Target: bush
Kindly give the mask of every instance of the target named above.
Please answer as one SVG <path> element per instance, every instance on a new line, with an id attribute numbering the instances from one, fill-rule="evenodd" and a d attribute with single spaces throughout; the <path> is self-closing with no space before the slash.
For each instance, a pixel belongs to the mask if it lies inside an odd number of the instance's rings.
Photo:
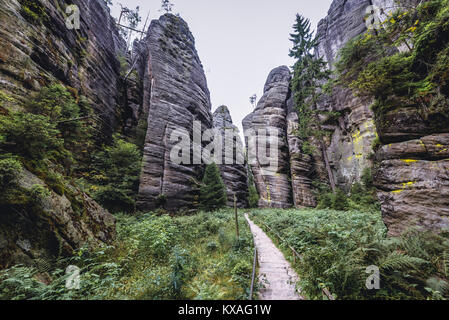
<path id="1" fill-rule="evenodd" d="M 0 159 L 0 188 L 3 190 L 13 187 L 17 185 L 22 172 L 22 166 L 20 162 L 12 158 L 8 158 L 4 159 Z"/>
<path id="2" fill-rule="evenodd" d="M 252 208 L 256 208 L 258 207 L 258 203 L 260 198 L 255 185 L 254 178 L 251 168 L 248 165 L 248 199 L 249 207 Z"/>
<path id="3" fill-rule="evenodd" d="M 47 156 L 50 152 L 60 150 L 63 144 L 63 140 L 58 137 L 59 132 L 54 124 L 51 122 L 49 117 L 27 113 L 16 112 L 8 116 L 0 116 L 0 134 L 4 136 L 5 142 L 7 143 L 6 148 L 15 154 L 19 154 L 27 158 L 34 159 L 41 159 Z"/>
<path id="4" fill-rule="evenodd" d="M 332 199 L 332 208 L 336 210 L 340 210 L 345 211 L 343 210 L 348 210 L 349 208 L 348 200 L 346 195 L 345 192 L 338 188 Z"/>
<path id="5" fill-rule="evenodd" d="M 41 185 L 33 185 L 31 189 L 30 190 L 30 195 L 31 201 L 35 204 L 39 205 L 42 204 L 45 199 L 49 196 L 50 196 L 50 191 L 45 187 Z"/>

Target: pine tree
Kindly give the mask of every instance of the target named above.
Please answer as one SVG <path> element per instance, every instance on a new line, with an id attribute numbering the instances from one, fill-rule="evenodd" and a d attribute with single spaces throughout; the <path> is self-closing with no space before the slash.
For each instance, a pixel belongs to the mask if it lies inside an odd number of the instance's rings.
<path id="1" fill-rule="evenodd" d="M 211 211 L 216 210 L 222 208 L 226 206 L 227 199 L 226 190 L 225 186 L 222 180 L 218 166 L 214 162 L 206 167 L 205 173 L 202 181 L 202 185 L 200 189 L 200 203 L 201 209 L 207 211 Z"/>
<path id="2" fill-rule="evenodd" d="M 162 0 L 162 2 L 161 6 L 162 10 L 166 11 L 166 13 L 167 13 L 171 12 L 174 5 L 175 4 L 173 4 L 168 0 Z"/>
<path id="3" fill-rule="evenodd" d="M 328 173 L 330 185 L 335 193 L 336 188 L 334 179 L 327 155 L 323 138 L 324 132 L 321 128 L 317 104 L 324 92 L 324 84 L 328 82 L 330 78 L 330 72 L 327 68 L 327 63 L 320 57 L 315 57 L 315 52 L 319 44 L 318 40 L 313 34 L 309 20 L 297 14 L 294 26 L 294 33 L 290 35 L 293 43 L 293 47 L 290 51 L 290 56 L 297 60 L 293 68 L 294 72 L 292 83 L 292 90 L 294 94 L 295 103 L 299 114 L 299 121 L 297 133 L 299 137 L 303 142 L 303 152 L 310 152 L 310 138 L 315 137 L 319 142 Z"/>
<path id="4" fill-rule="evenodd" d="M 249 207 L 252 208 L 257 208 L 258 206 L 259 198 L 260 198 L 255 185 L 254 178 L 252 171 L 249 165 L 248 166 L 248 197 Z"/>

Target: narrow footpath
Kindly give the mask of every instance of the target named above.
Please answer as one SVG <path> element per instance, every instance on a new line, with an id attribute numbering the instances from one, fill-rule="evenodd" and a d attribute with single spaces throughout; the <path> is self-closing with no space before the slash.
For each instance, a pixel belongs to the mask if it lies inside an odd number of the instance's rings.
<path id="1" fill-rule="evenodd" d="M 305 300 L 296 289 L 295 291 L 295 285 L 299 278 L 279 249 L 274 244 L 270 238 L 266 235 L 264 231 L 250 220 L 247 214 L 244 215 L 250 226 L 251 231 L 254 237 L 255 245 L 258 251 L 259 273 L 259 283 L 261 287 L 259 294 L 259 299 L 262 300 Z"/>

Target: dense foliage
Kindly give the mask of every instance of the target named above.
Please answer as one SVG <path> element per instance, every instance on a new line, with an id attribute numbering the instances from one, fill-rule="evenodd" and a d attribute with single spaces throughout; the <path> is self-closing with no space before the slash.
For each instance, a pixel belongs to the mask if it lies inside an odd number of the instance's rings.
<path id="1" fill-rule="evenodd" d="M 449 234 L 445 233 L 439 236 L 432 233 L 416 229 L 409 230 L 398 238 L 386 238 L 386 229 L 378 212 L 316 210 L 266 210 L 253 212 L 255 222 L 263 221 L 287 241 L 279 245 L 285 250 L 287 256 L 291 254 L 287 244 L 292 246 L 303 258 L 294 265 L 300 276 L 299 285 L 310 299 L 323 299 L 322 288 L 326 287 L 339 299 L 438 299 L 449 298 Z M 365 285 L 369 274 L 366 273 L 366 268 L 374 265 L 380 268 L 380 290 L 367 290 Z"/>
<path id="2" fill-rule="evenodd" d="M 377 196 L 373 183 L 373 179 L 371 170 L 369 167 L 364 169 L 361 178 L 361 183 L 357 182 L 352 185 L 349 195 L 348 195 L 342 190 L 337 188 L 336 192 L 332 192 L 327 185 L 324 185 L 320 183 L 315 183 L 316 194 L 319 202 L 318 207 L 320 209 L 349 210 L 375 211 L 380 209 L 380 205 Z"/>
<path id="3" fill-rule="evenodd" d="M 75 186 L 82 189 L 111 211 L 134 211 L 141 157 L 138 147 L 115 134 L 112 144 L 100 145 L 95 143 L 94 135 L 99 130 L 96 125 L 95 116 L 85 97 L 79 95 L 75 89 L 58 84 L 53 84 L 42 88 L 38 95 L 24 104 L 20 104 L 4 93 L 0 91 L 0 152 L 3 158 L 7 157 L 22 163 L 25 168 L 43 180 L 51 190 L 61 195 L 66 194 L 71 201 L 76 200 L 69 192 Z M 6 172 L 1 171 L 0 180 L 9 179 Z M 11 162 L 5 162 L 2 166 L 14 164 Z"/>
<path id="4" fill-rule="evenodd" d="M 90 187 L 95 199 L 105 207 L 112 212 L 124 211 L 135 211 L 135 199 L 138 189 L 141 158 L 141 153 L 137 146 L 122 139 L 118 136 L 115 136 L 113 146 L 105 146 L 103 150 L 98 152 L 94 156 L 93 165 L 94 169 L 91 173 L 91 181 L 96 183 Z"/>
<path id="5" fill-rule="evenodd" d="M 0 271 L 0 299 L 39 299 L 52 300 L 85 299 L 247 299 L 251 280 L 253 243 L 251 234 L 244 218 L 240 216 L 240 240 L 236 239 L 233 213 L 229 211 L 219 211 L 214 213 L 202 213 L 192 216 L 181 217 L 157 216 L 151 213 L 134 216 L 118 215 L 117 231 L 118 237 L 114 245 L 93 252 L 83 248 L 72 257 L 55 261 L 39 261 L 35 267 L 16 266 L 8 270 Z M 70 275 L 65 273 L 69 264 L 81 268 L 80 290 L 68 290 L 65 283 Z"/>

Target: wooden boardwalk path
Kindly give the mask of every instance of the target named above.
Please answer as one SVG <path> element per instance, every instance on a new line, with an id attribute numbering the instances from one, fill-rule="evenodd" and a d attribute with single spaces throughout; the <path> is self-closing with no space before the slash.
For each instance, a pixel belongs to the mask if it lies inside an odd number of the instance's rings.
<path id="1" fill-rule="evenodd" d="M 296 273 L 291 267 L 289 263 L 285 258 L 281 251 L 276 247 L 270 238 L 266 235 L 264 231 L 250 220 L 247 214 L 244 215 L 250 226 L 251 231 L 254 236 L 255 245 L 258 251 L 259 273 L 259 282 L 262 288 L 259 293 L 259 299 L 262 300 L 305 300 L 295 288 L 298 277 Z"/>

